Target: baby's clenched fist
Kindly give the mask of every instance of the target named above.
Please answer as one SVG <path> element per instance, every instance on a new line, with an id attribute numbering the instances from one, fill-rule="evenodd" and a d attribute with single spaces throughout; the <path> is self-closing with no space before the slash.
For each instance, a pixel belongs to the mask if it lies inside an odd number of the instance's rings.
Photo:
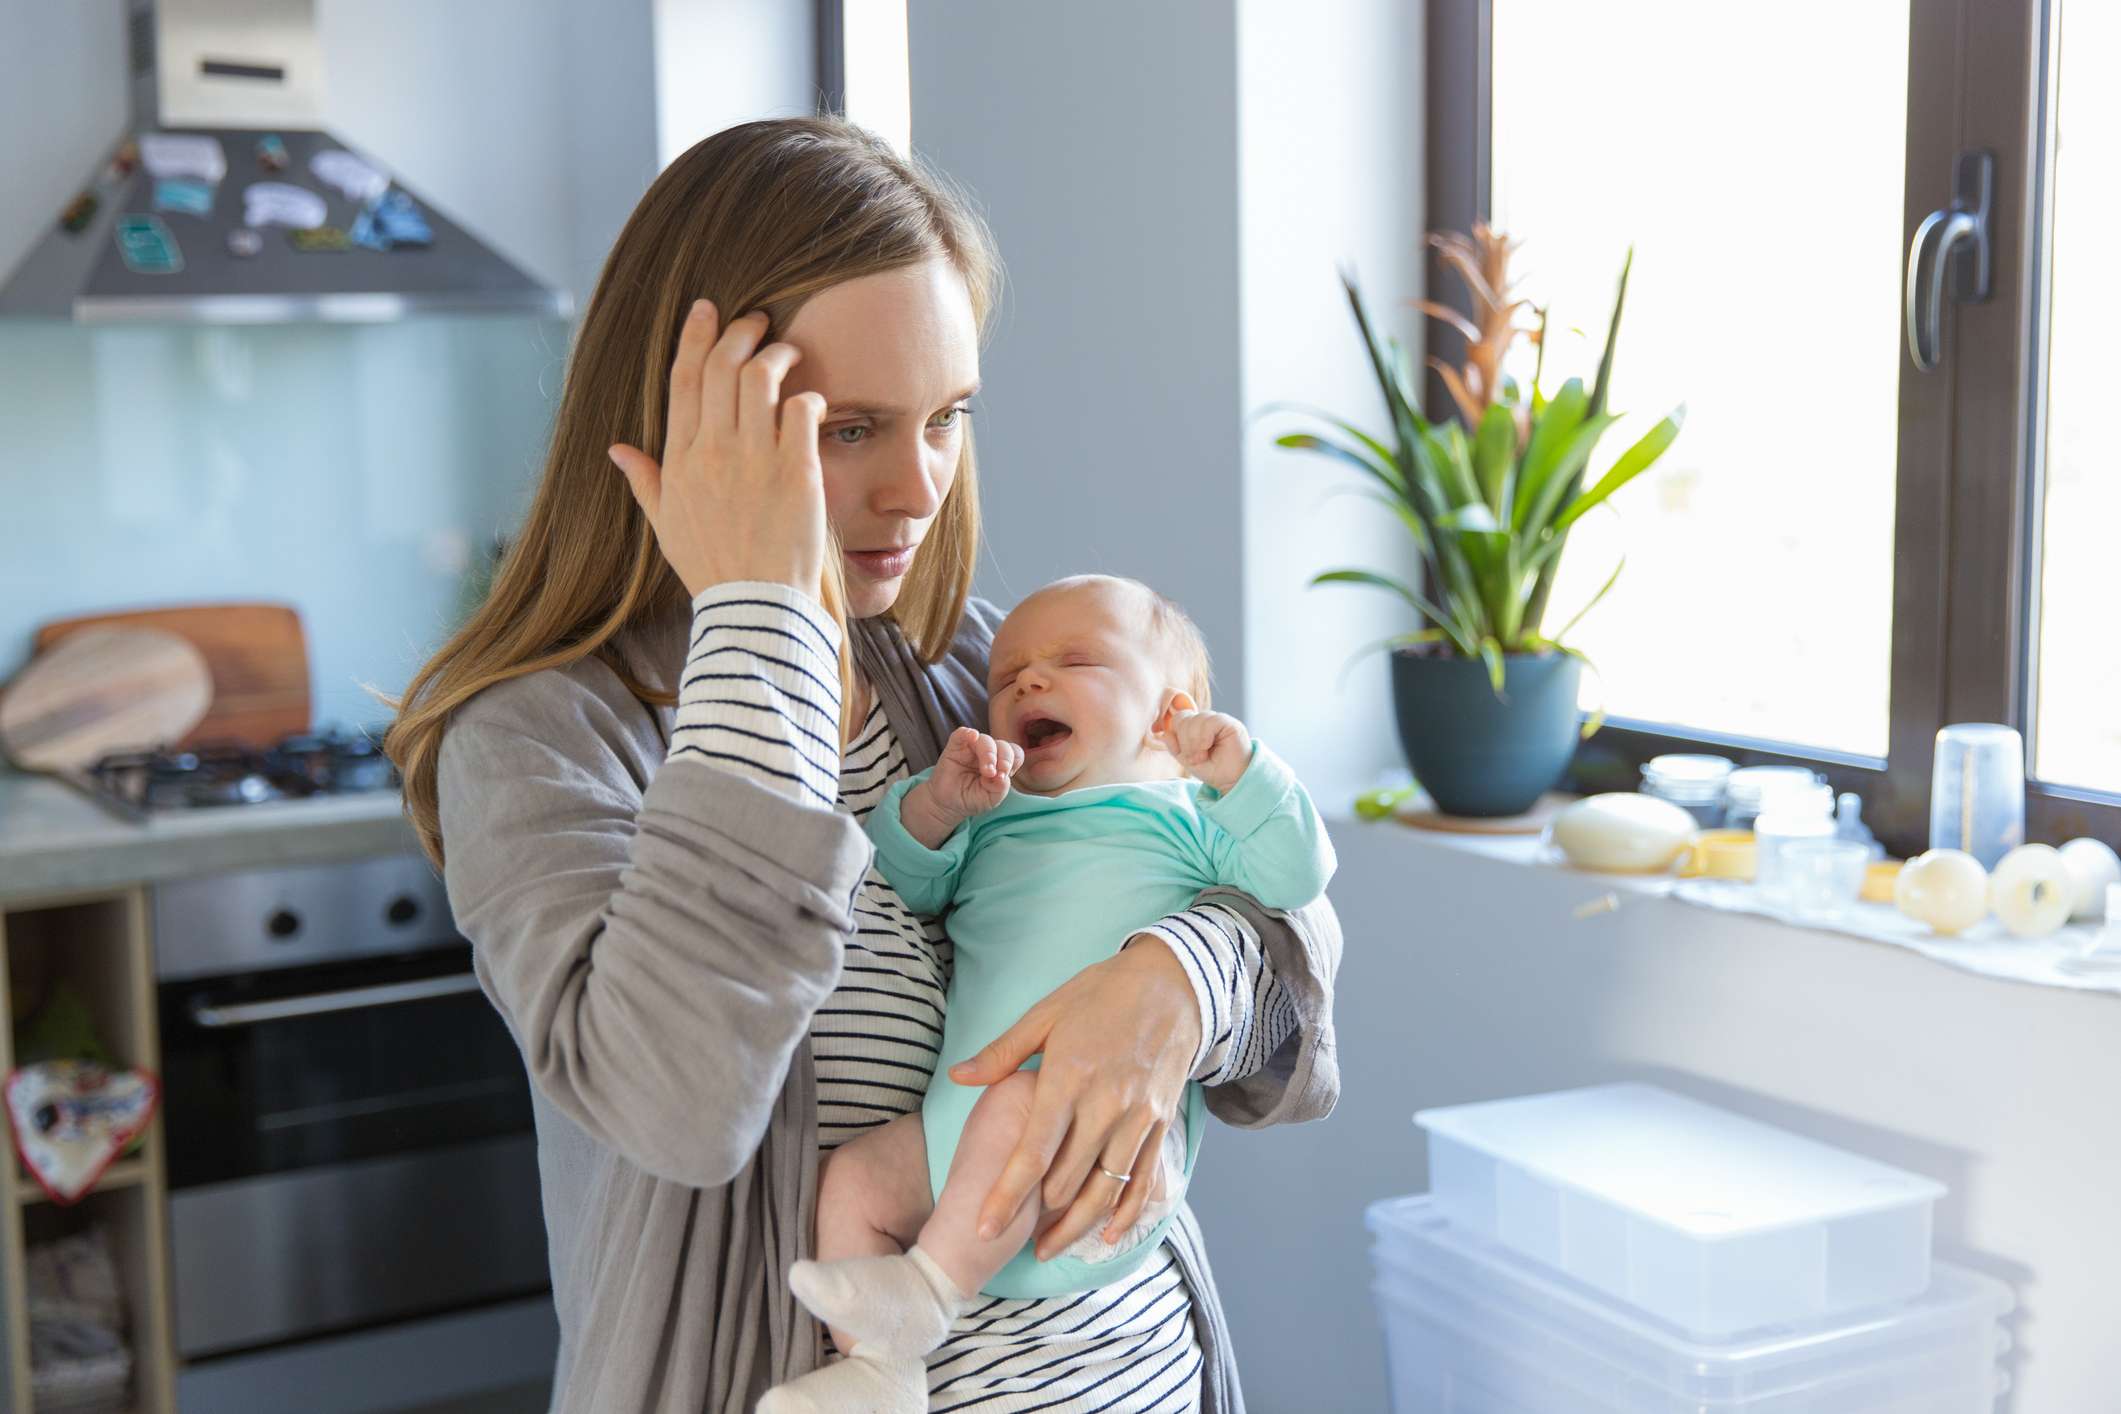
<path id="1" fill-rule="evenodd" d="M 1175 756 L 1186 773 L 1225 794 L 1235 786 L 1252 758 L 1252 736 L 1241 721 L 1225 713 L 1174 709 L 1169 728 L 1155 739 Z"/>
<path id="2" fill-rule="evenodd" d="M 992 809 L 1007 796 L 1013 774 L 1022 764 L 1025 750 L 1016 743 L 1002 741 L 968 726 L 955 729 L 928 779 L 908 791 L 901 805 L 902 822 L 927 848 L 939 848 L 943 840 L 965 819 Z"/>

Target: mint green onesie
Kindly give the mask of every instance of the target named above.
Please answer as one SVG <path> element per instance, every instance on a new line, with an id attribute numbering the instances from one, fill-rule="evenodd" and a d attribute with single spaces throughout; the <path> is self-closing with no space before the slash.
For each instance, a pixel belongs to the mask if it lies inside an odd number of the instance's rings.
<path id="1" fill-rule="evenodd" d="M 961 823 L 938 850 L 928 850 L 905 829 L 900 814 L 904 793 L 933 774 L 932 768 L 894 785 L 866 822 L 880 870 L 910 910 L 930 916 L 945 913 L 954 954 L 942 1049 L 922 1107 L 932 1192 L 939 1198 L 962 1129 L 982 1090 L 950 1080 L 948 1067 L 972 1056 L 1021 1018 L 1029 1008 L 1081 970 L 1114 954 L 1134 932 L 1190 905 L 1201 890 L 1220 885 L 1241 889 L 1269 908 L 1295 909 L 1321 895 L 1335 865 L 1332 847 L 1308 795 L 1281 760 L 1255 741 L 1252 760 L 1226 796 L 1193 779 L 1085 787 L 1047 798 L 1012 790 L 995 809 Z M 1168 1216 L 1130 1249 L 1095 1264 L 1063 1254 L 1041 1263 L 1029 1242 L 982 1290 L 1000 1298 L 1041 1297 L 1092 1289 L 1126 1276 L 1161 1242 Z M 1186 1175 L 1192 1172 L 1204 1124 L 1201 1086 L 1189 1081 L 1185 1091 Z"/>

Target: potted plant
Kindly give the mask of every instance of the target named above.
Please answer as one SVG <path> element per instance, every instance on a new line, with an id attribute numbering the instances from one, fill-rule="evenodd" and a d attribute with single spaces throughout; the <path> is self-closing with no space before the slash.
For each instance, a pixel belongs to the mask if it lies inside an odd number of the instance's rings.
<path id="1" fill-rule="evenodd" d="M 1368 491 L 1404 526 L 1420 558 L 1419 584 L 1367 569 L 1337 569 L 1314 576 L 1311 584 L 1344 583 L 1383 588 L 1404 598 L 1425 626 L 1387 641 L 1398 729 L 1408 764 L 1441 811 L 1491 817 L 1523 813 L 1560 778 L 1579 738 L 1578 699 L 1584 656 L 1563 640 L 1617 580 L 1619 568 L 1569 621 L 1551 635 L 1543 628 L 1555 573 L 1574 523 L 1656 462 L 1679 434 L 1683 407 L 1658 422 L 1588 487 L 1585 472 L 1600 439 L 1617 419 L 1606 403 L 1633 251 L 1629 251 L 1593 384 L 1571 377 L 1549 399 L 1539 385 L 1546 352 L 1546 314 L 1518 296 L 1508 268 L 1516 244 L 1480 224 L 1470 235 L 1438 234 L 1428 240 L 1469 293 L 1471 316 L 1424 299 L 1411 304 L 1466 336 L 1467 350 L 1461 368 L 1429 358 L 1451 398 L 1450 417 L 1432 418 L 1420 407 L 1411 355 L 1395 338 L 1378 338 L 1352 277 L 1342 279 L 1391 422 L 1384 437 L 1373 436 L 1338 418 L 1314 413 L 1339 435 L 1294 432 L 1276 444 L 1329 456 L 1369 477 Z M 1523 385 L 1503 370 L 1511 348 L 1522 338 L 1537 350 L 1531 382 Z"/>

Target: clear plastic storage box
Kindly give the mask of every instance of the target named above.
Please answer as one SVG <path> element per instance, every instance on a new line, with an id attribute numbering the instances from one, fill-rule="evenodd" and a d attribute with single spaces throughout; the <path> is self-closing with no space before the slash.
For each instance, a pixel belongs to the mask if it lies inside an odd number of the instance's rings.
<path id="1" fill-rule="evenodd" d="M 1489 1238 L 1697 1335 L 1720 1335 L 1771 1324 L 1817 1319 L 1914 1295 L 1929 1285 L 1932 1207 L 1946 1190 L 1935 1182 L 1654 1087 L 1620 1084 L 1420 1112 L 1415 1121 L 1427 1130 L 1432 1194 L 1439 1210 L 1460 1228 Z"/>
<path id="2" fill-rule="evenodd" d="M 2009 1343 L 1999 1323 L 2014 1305 L 2008 1289 L 1989 1278 L 1938 1262 L 1930 1288 L 1916 1297 L 1824 1321 L 1775 1326 L 1720 1341 L 1695 1339 L 1443 1220 L 1430 1198 L 1381 1200 L 1368 1209 L 1377 1305 L 1385 1329 L 1393 1409 L 1399 1414 L 1891 1414 L 1989 1414 L 2007 1382 L 1997 1363 Z"/>

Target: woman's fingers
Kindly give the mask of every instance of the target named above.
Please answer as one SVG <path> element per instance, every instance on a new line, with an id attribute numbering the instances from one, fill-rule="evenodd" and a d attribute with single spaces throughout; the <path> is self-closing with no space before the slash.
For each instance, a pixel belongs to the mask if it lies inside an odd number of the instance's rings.
<path id="1" fill-rule="evenodd" d="M 1131 1181 L 1127 1184 L 1117 1207 L 1103 1230 L 1103 1241 L 1112 1242 L 1133 1227 L 1150 1200 L 1162 1197 L 1162 1172 L 1161 1151 L 1168 1124 L 1159 1120 L 1142 1140 L 1131 1169 Z"/>
<path id="2" fill-rule="evenodd" d="M 729 322 L 704 360 L 701 387 L 699 433 L 709 444 L 734 449 L 739 421 L 739 387 L 742 370 L 758 350 L 770 322 L 763 312 L 754 311 Z"/>
<path id="3" fill-rule="evenodd" d="M 1040 1052 L 1044 1044 L 1047 1025 L 1045 1009 L 1041 1003 L 1035 1005 L 1016 1023 L 972 1057 L 951 1067 L 949 1076 L 960 1085 L 977 1086 L 993 1084 L 1017 1070 L 1033 1055 Z"/>
<path id="4" fill-rule="evenodd" d="M 1086 1234 L 1108 1221 L 1123 1193 L 1119 1182 L 1093 1171 L 1072 1193 L 1065 1214 L 1038 1236 L 1035 1252 L 1040 1261 L 1050 1260 Z M 1130 1154 L 1128 1164 L 1110 1166 L 1113 1173 L 1127 1173 L 1132 1166 Z M 1139 1186 L 1136 1180 L 1127 1184 L 1127 1190 Z M 1126 1143 L 1121 1140 L 1116 1146 L 1124 1151 Z"/>
<path id="5" fill-rule="evenodd" d="M 765 346 L 745 364 L 739 376 L 737 438 L 750 451 L 762 457 L 771 457 L 778 447 L 781 432 L 779 409 L 781 389 L 787 373 L 802 356 L 794 345 L 777 342 Z"/>
<path id="6" fill-rule="evenodd" d="M 617 444 L 608 449 L 608 455 L 625 477 L 636 500 L 646 514 L 653 518 L 659 502 L 660 484 L 660 467 L 656 460 L 638 449 L 626 444 Z"/>
<path id="7" fill-rule="evenodd" d="M 664 447 L 665 456 L 681 455 L 696 435 L 700 418 L 701 388 L 705 359 L 719 332 L 717 311 L 711 300 L 695 300 L 683 323 L 676 354 L 670 371 Z"/>
<path id="8" fill-rule="evenodd" d="M 1116 1121 L 1100 1124 L 1079 1108 L 1067 1139 L 1048 1170 L 1043 1190 L 1043 1205 L 1048 1209 L 1062 1207 L 1086 1184 L 1113 1182 L 1099 1179 L 1094 1168 L 1124 1175 L 1130 1173 L 1145 1131 L 1154 1125 L 1154 1117 L 1144 1112 L 1126 1111 Z"/>
<path id="9" fill-rule="evenodd" d="M 814 391 L 796 394 L 783 400 L 780 410 L 779 459 L 785 470 L 801 469 L 811 476 L 821 478 L 818 450 L 819 429 L 827 406 L 824 396 Z"/>

